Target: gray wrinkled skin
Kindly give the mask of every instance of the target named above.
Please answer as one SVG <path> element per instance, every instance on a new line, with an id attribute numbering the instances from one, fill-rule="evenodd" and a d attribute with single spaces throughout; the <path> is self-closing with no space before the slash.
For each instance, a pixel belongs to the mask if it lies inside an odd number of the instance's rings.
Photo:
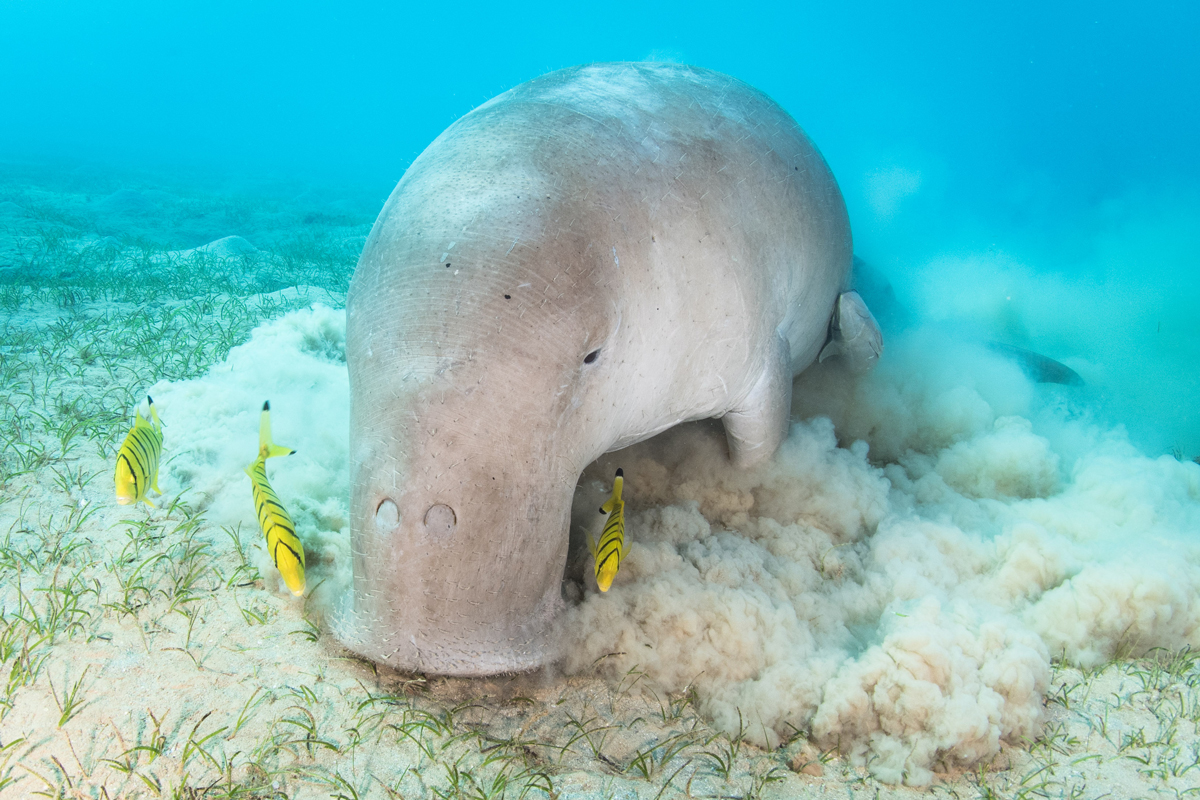
<path id="1" fill-rule="evenodd" d="M 573 492 L 580 473 L 595 458 L 691 419 L 723 417 L 734 462 L 748 466 L 771 456 L 786 432 L 792 376 L 814 361 L 826 342 L 837 297 L 848 283 L 853 248 L 843 199 L 825 161 L 792 119 L 763 93 L 719 73 L 673 64 L 594 64 L 555 72 L 514 88 L 470 112 L 440 135 L 408 169 L 374 225 L 354 275 L 347 303 L 347 359 L 350 371 L 353 586 L 334 624 L 338 638 L 363 656 L 406 670 L 462 676 L 534 669 L 552 657 Z"/>

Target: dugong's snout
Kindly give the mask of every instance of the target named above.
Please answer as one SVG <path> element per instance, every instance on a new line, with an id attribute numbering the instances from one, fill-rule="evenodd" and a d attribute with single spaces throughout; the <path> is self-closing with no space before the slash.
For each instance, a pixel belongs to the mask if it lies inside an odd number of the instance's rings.
<path id="1" fill-rule="evenodd" d="M 562 606 L 561 579 L 565 562 L 571 491 L 559 498 L 486 466 L 462 470 L 450 480 L 423 480 L 417 475 L 428 475 L 420 458 L 399 476 L 392 469 L 380 467 L 377 461 L 360 467 L 369 477 L 356 486 L 352 499 L 353 531 L 353 585 L 335 619 L 334 632 L 352 651 L 402 670 L 470 676 L 523 671 L 541 666 L 553 652 L 553 623 Z"/>

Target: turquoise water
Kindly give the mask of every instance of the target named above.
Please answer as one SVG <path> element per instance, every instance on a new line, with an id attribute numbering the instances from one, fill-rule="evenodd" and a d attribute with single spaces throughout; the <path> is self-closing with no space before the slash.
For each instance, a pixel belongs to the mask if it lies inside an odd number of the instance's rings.
<path id="1" fill-rule="evenodd" d="M 682 61 L 729 73 L 767 92 L 794 116 L 823 150 L 847 198 L 859 254 L 889 274 L 901 299 L 929 318 L 983 325 L 982 334 L 1079 362 L 1092 383 L 1105 384 L 1098 403 L 1148 451 L 1200 454 L 1200 418 L 1187 398 L 1197 395 L 1196 255 L 1200 189 L 1200 110 L 1193 101 L 1200 84 L 1200 12 L 1183 4 L 1018 3 L 976 12 L 948 2 L 901 8 L 888 3 L 719 5 L 619 3 L 573 11 L 560 4 L 455 6 L 454 11 L 354 3 L 331 9 L 317 3 L 209 4 L 168 9 L 153 3 L 4 2 L 0 7 L 0 157 L 7 172 L 30 165 L 77 180 L 81 168 L 106 179 L 89 191 L 206 186 L 229 194 L 262 194 L 266 184 L 287 200 L 316 185 L 335 209 L 309 203 L 307 214 L 346 215 L 366 225 L 411 160 L 451 121 L 507 88 L 550 70 L 588 61 L 653 59 Z M 236 218 L 198 224 L 177 209 L 152 208 L 161 245 L 190 248 L 236 232 L 261 247 L 272 242 Z M 942 257 L 972 259 L 967 285 L 984 293 L 963 304 L 931 291 L 922 268 Z M 1059 298 L 1050 309 L 1038 305 L 1049 293 Z"/>
<path id="2" fill-rule="evenodd" d="M 1195 187 L 1200 165 L 1193 143 L 1200 128 L 1200 111 L 1187 99 L 1197 86 L 1197 11 L 1185 4 L 1043 3 L 1025 1 L 975 11 L 954 3 L 762 3 L 739 7 L 714 3 L 614 3 L 571 10 L 563 4 L 458 4 L 450 11 L 408 4 L 209 3 L 166 9 L 160 3 L 6 2 L 0 7 L 0 100 L 6 120 L 0 142 L 6 152 L 97 158 L 125 164 L 180 163 L 364 182 L 385 192 L 415 155 L 451 121 L 502 90 L 553 69 L 594 61 L 664 58 L 727 72 L 766 91 L 792 113 L 818 142 L 854 197 L 860 174 L 884 159 L 907 158 L 939 172 L 937 188 L 975 211 L 1002 209 L 1015 222 L 1051 206 L 1070 213 L 1132 188 Z"/>

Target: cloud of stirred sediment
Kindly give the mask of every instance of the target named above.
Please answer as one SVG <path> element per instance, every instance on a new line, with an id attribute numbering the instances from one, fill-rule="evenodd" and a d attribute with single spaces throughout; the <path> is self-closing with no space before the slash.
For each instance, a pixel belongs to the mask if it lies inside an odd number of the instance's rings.
<path id="1" fill-rule="evenodd" d="M 1054 272 L 1001 255 L 962 253 L 934 257 L 892 280 L 907 308 L 875 373 L 857 382 L 820 367 L 797 380 L 792 433 L 773 463 L 746 473 L 728 466 L 720 427 L 698 423 L 605 458 L 584 476 L 595 495 L 616 466 L 625 468 L 632 552 L 607 595 L 590 594 L 571 614 L 567 670 L 621 675 L 635 667 L 669 690 L 695 689 L 703 711 L 724 729 L 771 747 L 801 732 L 825 748 L 838 745 L 884 781 L 926 784 L 936 763 L 968 765 L 1038 732 L 1052 657 L 1091 667 L 1118 656 L 1200 643 L 1200 466 L 1190 460 L 1200 448 L 1195 392 L 1200 335 L 1191 304 L 1200 292 L 1179 243 L 1193 237 L 1168 217 L 1157 227 L 1138 220 L 1080 253 L 1087 262 Z M 1036 384 L 1013 361 L 987 346 L 992 340 L 1048 352 L 1075 368 L 1088 383 L 1082 387 Z"/>
<path id="2" fill-rule="evenodd" d="M 662 690 L 694 689 L 701 709 L 718 727 L 769 747 L 800 733 L 824 747 L 838 745 L 885 781 L 927 784 L 936 764 L 970 764 L 1038 732 L 1053 658 L 1091 666 L 1119 656 L 1200 643 L 1200 486 L 1195 417 L 1170 397 L 1193 382 L 1197 333 L 1184 310 L 1178 228 L 1137 224 L 1097 245 L 1092 262 L 1067 273 L 993 254 L 956 253 L 931 257 L 892 281 L 908 316 L 888 334 L 886 354 L 873 374 L 857 381 L 824 367 L 798 379 L 791 434 L 774 461 L 750 472 L 730 468 L 719 424 L 695 423 L 602 459 L 582 477 L 581 503 L 603 496 L 614 467 L 625 468 L 630 553 L 609 593 L 589 593 L 569 613 L 563 666 L 568 672 L 620 676 L 637 667 Z M 298 455 L 269 462 L 270 479 L 289 504 L 309 554 L 310 585 L 345 586 L 349 568 L 344 320 L 340 311 L 318 306 L 267 323 L 204 378 L 152 388 L 168 430 L 167 484 L 187 486 L 214 522 L 257 533 L 244 467 L 257 452 L 258 409 L 271 399 L 276 441 L 298 449 Z M 1041 351 L 1070 365 L 1088 382 L 1082 387 L 1036 384 L 1015 363 L 986 344 L 993 339 Z M 1097 279 L 1124 252 L 1150 268 Z M 258 555 L 261 570 L 272 576 L 268 558 Z"/>

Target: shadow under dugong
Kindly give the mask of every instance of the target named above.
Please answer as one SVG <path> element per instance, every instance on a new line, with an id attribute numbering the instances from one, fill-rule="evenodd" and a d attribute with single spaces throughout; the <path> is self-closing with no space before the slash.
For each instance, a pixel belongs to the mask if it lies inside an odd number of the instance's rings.
<path id="1" fill-rule="evenodd" d="M 339 639 L 365 657 L 405 670 L 477 676 L 536 668 L 553 656 L 552 624 L 559 613 L 572 495 L 583 468 L 605 452 L 628 446 L 687 420 L 722 418 L 733 462 L 746 466 L 770 457 L 786 434 L 792 379 L 828 347 L 852 366 L 870 367 L 882 347 L 877 326 L 856 293 L 848 292 L 853 245 L 842 195 L 823 158 L 790 116 L 763 93 L 723 74 L 674 64 L 622 63 L 583 66 L 551 73 L 501 94 L 452 124 L 415 160 L 391 195 L 369 235 L 347 298 L 347 354 L 351 392 L 351 517 L 353 584 L 333 622 Z"/>

